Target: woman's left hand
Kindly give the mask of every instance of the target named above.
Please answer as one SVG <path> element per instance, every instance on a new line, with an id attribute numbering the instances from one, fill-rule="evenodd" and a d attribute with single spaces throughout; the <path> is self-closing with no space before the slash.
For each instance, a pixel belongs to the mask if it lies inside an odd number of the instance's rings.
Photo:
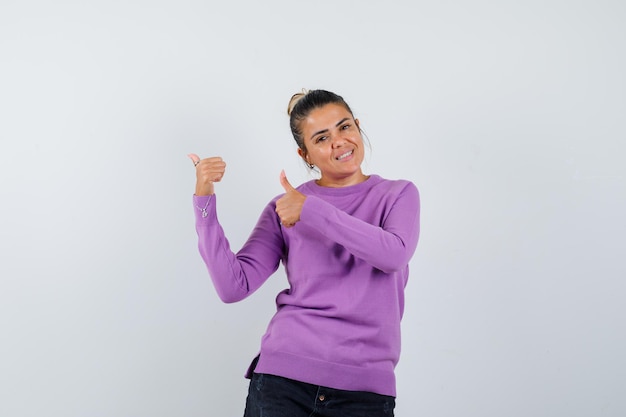
<path id="1" fill-rule="evenodd" d="M 292 227 L 300 220 L 300 216 L 306 196 L 295 189 L 288 181 L 284 171 L 281 170 L 280 179 L 281 184 L 285 190 L 285 194 L 276 201 L 276 212 L 279 217 L 281 224 L 286 227 Z"/>

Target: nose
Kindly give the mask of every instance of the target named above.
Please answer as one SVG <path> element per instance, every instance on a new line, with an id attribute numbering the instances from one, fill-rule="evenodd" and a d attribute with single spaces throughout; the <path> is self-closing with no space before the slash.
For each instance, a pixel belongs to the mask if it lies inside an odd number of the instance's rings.
<path id="1" fill-rule="evenodd" d="M 339 136 L 336 136 L 332 137 L 332 147 L 334 148 L 338 148 L 344 145 L 346 141 L 345 140 L 343 137 Z"/>

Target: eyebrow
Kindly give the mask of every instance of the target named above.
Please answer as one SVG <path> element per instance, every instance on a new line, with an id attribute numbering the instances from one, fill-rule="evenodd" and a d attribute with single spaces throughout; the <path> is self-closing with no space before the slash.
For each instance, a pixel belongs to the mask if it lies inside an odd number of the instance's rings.
<path id="1" fill-rule="evenodd" d="M 319 131 L 318 131 L 311 135 L 310 139 L 312 140 L 314 137 L 320 134 L 328 132 L 328 129 L 324 129 Z M 338 127 L 346 121 L 351 119 L 348 117 L 343 118 L 343 119 L 336 123 L 335 127 Z"/>

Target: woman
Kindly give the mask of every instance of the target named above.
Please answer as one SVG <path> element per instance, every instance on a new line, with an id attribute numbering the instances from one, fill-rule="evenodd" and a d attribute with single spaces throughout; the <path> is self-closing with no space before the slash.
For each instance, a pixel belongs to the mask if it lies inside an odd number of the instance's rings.
<path id="1" fill-rule="evenodd" d="M 317 169 L 321 177 L 293 188 L 282 171 L 280 178 L 285 193 L 275 198 L 266 206 L 248 240 L 237 253 L 233 253 L 217 219 L 214 183 L 221 180 L 226 166 L 220 157 L 201 159 L 195 154 L 189 155 L 196 167 L 197 180 L 194 201 L 199 248 L 220 298 L 227 303 L 242 300 L 259 288 L 283 263 L 291 287 L 276 296 L 277 311 L 263 336 L 259 355 L 253 360 L 246 376 L 251 379 L 244 417 L 353 416 L 393 416 L 396 392 L 394 370 L 400 355 L 400 323 L 404 307 L 404 290 L 408 276 L 408 264 L 416 248 L 419 232 L 419 197 L 417 188 L 409 181 L 384 179 L 376 175 L 365 175 L 360 167 L 364 158 L 364 144 L 358 120 L 342 97 L 324 90 L 314 90 L 293 95 L 288 108 L 292 133 L 298 145 L 298 154 L 311 169 Z"/>

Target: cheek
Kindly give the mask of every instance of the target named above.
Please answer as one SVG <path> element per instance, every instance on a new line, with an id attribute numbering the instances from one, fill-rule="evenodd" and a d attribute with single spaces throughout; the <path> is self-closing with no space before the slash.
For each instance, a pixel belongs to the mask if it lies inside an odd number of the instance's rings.
<path id="1" fill-rule="evenodd" d="M 330 151 L 322 148 L 317 148 L 308 153 L 311 161 L 318 160 L 322 160 L 326 158 L 330 155 Z"/>

